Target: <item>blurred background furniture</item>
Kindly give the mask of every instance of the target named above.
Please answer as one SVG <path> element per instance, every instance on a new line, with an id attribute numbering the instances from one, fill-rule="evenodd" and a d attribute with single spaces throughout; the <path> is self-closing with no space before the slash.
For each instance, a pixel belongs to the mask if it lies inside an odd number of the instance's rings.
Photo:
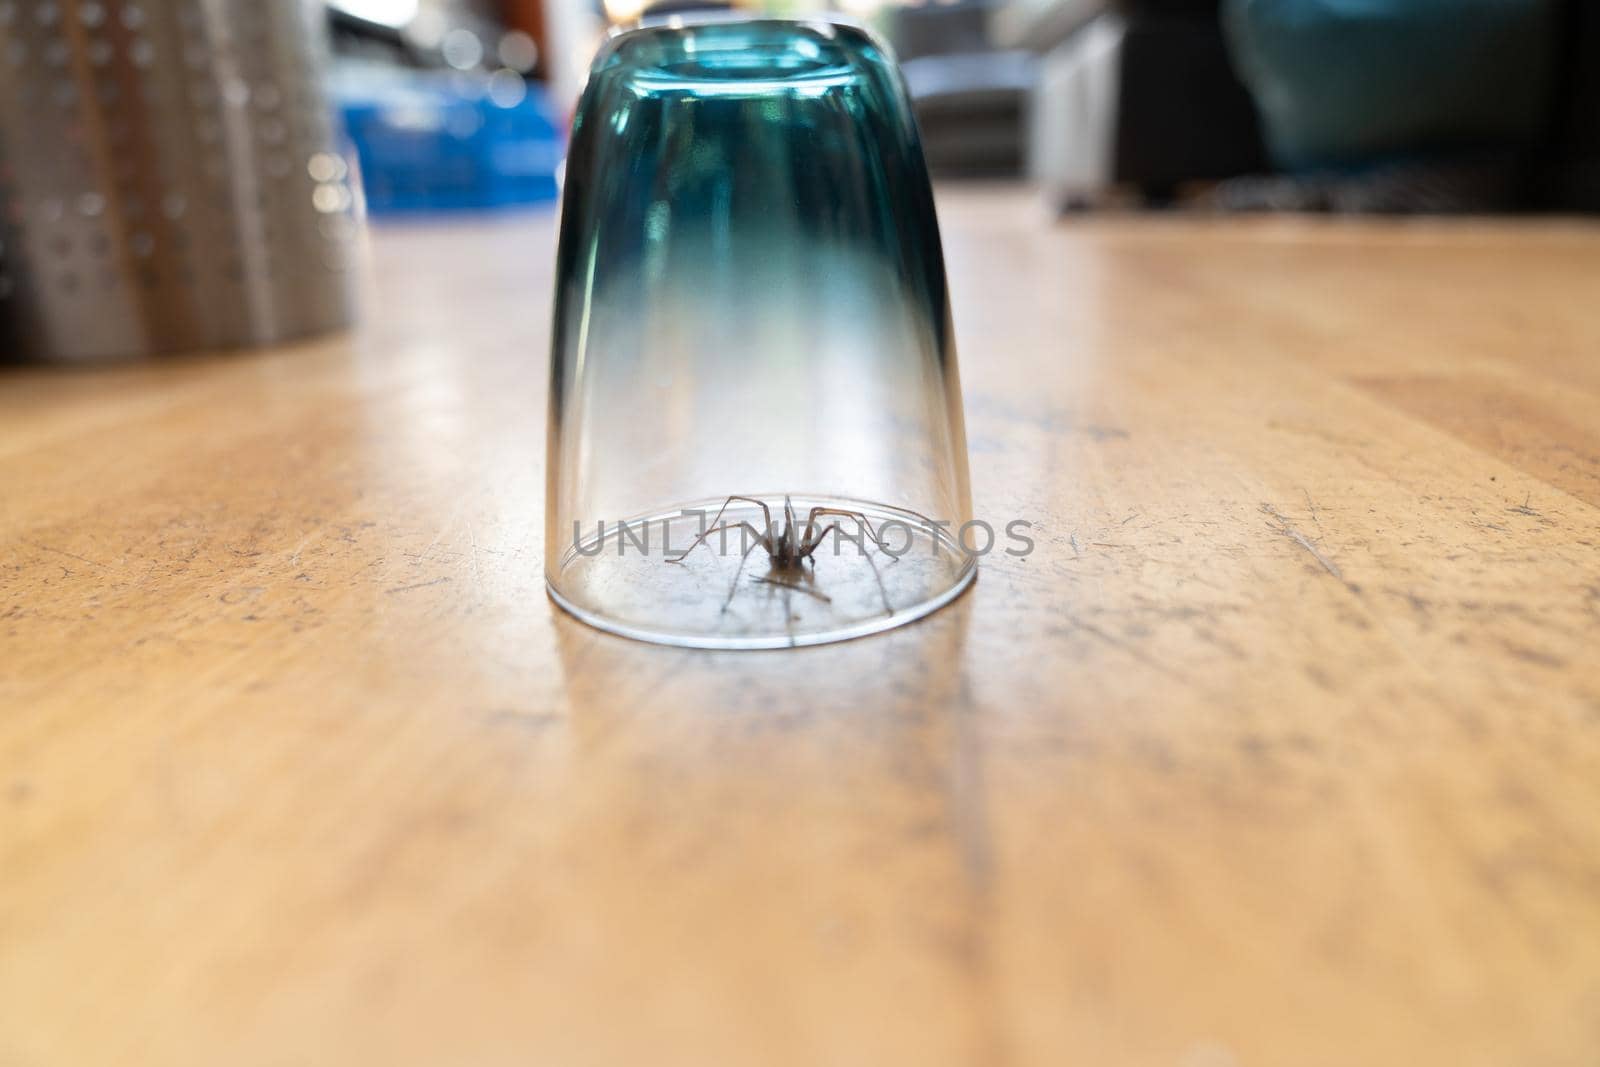
<path id="1" fill-rule="evenodd" d="M 1223 22 L 1236 65 L 1258 104 L 1271 156 L 1283 177 L 1227 183 L 1216 198 L 1223 206 L 1263 209 L 1406 212 L 1594 209 L 1600 202 L 1600 151 L 1600 10 L 1588 0 L 1223 0 Z"/>
<path id="2" fill-rule="evenodd" d="M 995 11 L 990 30 L 997 45 L 1028 48 L 1042 55 L 1029 121 L 1030 173 L 1061 207 L 1091 205 L 1118 185 L 1128 185 L 1161 202 L 1187 183 L 1260 171 L 1264 162 L 1254 105 L 1233 72 L 1221 30 L 1217 0 L 1013 0 Z"/>
<path id="3" fill-rule="evenodd" d="M 557 173 L 565 150 L 565 121 L 551 101 L 547 55 L 538 40 L 547 33 L 540 3 L 402 2 L 335 0 L 328 9 L 336 59 L 332 75 L 333 95 L 352 145 L 360 159 L 367 208 L 373 215 L 506 208 L 554 201 L 558 193 Z"/>
<path id="4" fill-rule="evenodd" d="M 1356 166 L 1386 160 L 1510 154 L 1533 145 L 1546 119 L 1551 78 L 1555 0 L 1223 0 L 1223 22 L 1233 60 L 1262 117 L 1264 137 L 1274 162 L 1296 171 Z"/>
<path id="5" fill-rule="evenodd" d="M 1011 177 L 1027 172 L 1059 207 L 1183 202 L 1210 209 L 1393 212 L 1600 208 L 1600 85 L 1596 28 L 1600 6 L 1586 0 L 856 0 L 336 0 L 338 79 L 375 212 L 475 202 L 497 205 L 534 202 L 554 196 L 561 139 L 590 58 L 607 28 L 623 28 L 637 19 L 715 8 L 754 15 L 849 17 L 877 28 L 900 57 L 931 167 L 939 177 Z M 517 113 L 505 114 L 491 105 L 518 96 Z"/>
<path id="6" fill-rule="evenodd" d="M 1555 25 L 1556 46 L 1555 67 L 1551 87 L 1550 133 L 1540 156 L 1541 163 L 1532 201 L 1535 206 L 1554 210 L 1600 212 L 1600 5 L 1590 0 L 1566 0 L 1557 14 Z"/>
<path id="7" fill-rule="evenodd" d="M 917 5 L 887 9 L 883 27 L 901 63 L 918 121 L 929 166 L 936 176 L 1017 176 L 1025 165 L 1026 105 L 1036 76 L 1034 55 L 1026 49 L 998 47 L 991 40 L 987 27 L 997 4 L 991 0 L 960 0 L 952 4 Z"/>
<path id="8" fill-rule="evenodd" d="M 358 249 L 353 188 L 322 84 L 321 11 L 298 4 L 211 5 L 195 0 L 174 0 L 156 5 L 86 3 L 0 3 L 0 294 L 0 319 L 14 342 L 4 351 L 30 359 L 77 362 L 269 344 L 341 329 L 352 321 Z"/>

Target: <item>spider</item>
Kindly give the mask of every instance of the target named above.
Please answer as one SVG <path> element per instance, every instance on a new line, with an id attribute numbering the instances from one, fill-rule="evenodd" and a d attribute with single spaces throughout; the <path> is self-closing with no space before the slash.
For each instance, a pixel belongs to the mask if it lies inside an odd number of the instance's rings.
<path id="1" fill-rule="evenodd" d="M 803 524 L 799 523 L 789 497 L 784 500 L 784 522 L 781 530 L 774 525 L 768 505 L 759 499 L 741 495 L 730 495 L 710 523 L 679 556 L 667 559 L 668 563 L 680 563 L 714 533 L 737 529 L 746 531 L 755 538 L 745 549 L 734 577 L 735 587 L 750 552 L 759 544 L 768 554 L 775 577 L 760 578 L 756 581 L 812 596 L 828 604 L 832 599 L 808 587 L 812 577 L 803 568 L 807 561 L 815 568 L 814 554 L 830 532 L 841 532 L 838 520 L 819 525 L 819 518 L 826 516 L 853 518 L 859 522 L 874 545 L 881 551 L 887 551 L 866 515 L 858 511 L 818 506 L 812 508 Z M 753 504 L 760 508 L 765 518 L 765 534 L 746 521 L 718 523 L 728 506 L 736 500 Z M 875 562 L 866 555 L 878 584 L 886 614 L 894 614 Z M 724 612 L 733 598 L 731 590 L 723 606 Z"/>

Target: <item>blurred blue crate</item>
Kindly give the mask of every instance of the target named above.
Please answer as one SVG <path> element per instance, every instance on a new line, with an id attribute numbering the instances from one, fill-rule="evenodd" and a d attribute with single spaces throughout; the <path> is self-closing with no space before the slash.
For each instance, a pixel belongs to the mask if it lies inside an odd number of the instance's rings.
<path id="1" fill-rule="evenodd" d="M 334 80 L 334 95 L 359 158 L 369 215 L 385 215 L 490 209 L 554 201 L 558 194 L 557 173 L 566 148 L 547 97 L 539 86 L 511 79 L 509 72 L 489 78 L 455 74 L 356 69 L 341 72 Z"/>

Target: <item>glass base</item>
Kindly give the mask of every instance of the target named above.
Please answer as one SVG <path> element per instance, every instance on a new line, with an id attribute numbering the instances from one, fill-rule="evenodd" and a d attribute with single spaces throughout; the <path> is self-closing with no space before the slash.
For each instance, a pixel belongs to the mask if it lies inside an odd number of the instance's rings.
<path id="1" fill-rule="evenodd" d="M 756 504 L 733 500 L 716 523 L 734 525 L 695 544 L 700 530 L 709 525 L 725 500 L 704 500 L 588 530 L 561 554 L 559 572 L 547 575 L 547 590 L 557 604 L 589 625 L 630 638 L 675 646 L 723 649 L 767 649 L 820 644 L 878 633 L 922 617 L 956 598 L 975 578 L 977 558 L 963 551 L 954 538 L 918 513 L 857 500 L 793 495 L 790 499 L 800 527 L 814 506 L 863 515 L 877 533 L 882 547 L 861 534 L 859 520 L 853 516 L 821 515 L 816 529 L 828 531 L 809 558 L 797 564 L 776 561 L 756 536 L 767 531 L 766 518 Z M 784 525 L 782 494 L 762 494 L 780 535 Z"/>

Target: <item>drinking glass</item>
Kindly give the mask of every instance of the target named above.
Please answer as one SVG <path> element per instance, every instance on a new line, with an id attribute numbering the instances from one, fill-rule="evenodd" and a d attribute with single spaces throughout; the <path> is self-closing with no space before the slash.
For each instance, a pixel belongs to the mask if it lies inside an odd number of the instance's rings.
<path id="1" fill-rule="evenodd" d="M 547 455 L 546 575 L 552 599 L 581 619 L 608 631 L 657 642 L 712 648 L 778 648 L 860 636 L 916 619 L 953 599 L 975 576 L 976 560 L 957 537 L 971 510 L 959 377 L 933 195 L 902 79 L 886 47 L 861 28 L 831 21 L 676 19 L 618 34 L 598 54 L 576 114 L 566 174 L 557 267 Z"/>

